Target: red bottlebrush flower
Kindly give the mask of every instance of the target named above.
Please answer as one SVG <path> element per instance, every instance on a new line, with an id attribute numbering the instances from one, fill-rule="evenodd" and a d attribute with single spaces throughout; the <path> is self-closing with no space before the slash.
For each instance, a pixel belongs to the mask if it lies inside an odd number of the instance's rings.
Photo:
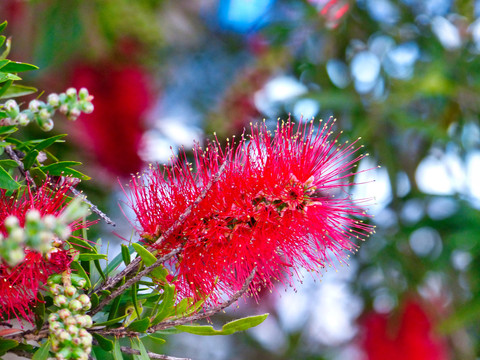
<path id="1" fill-rule="evenodd" d="M 33 317 L 29 306 L 36 301 L 38 292 L 51 274 L 63 272 L 70 267 L 71 260 L 68 250 L 60 248 L 48 255 L 48 259 L 38 252 L 26 249 L 24 261 L 12 268 L 0 260 L 0 319 L 8 319 L 14 316 L 18 318 L 22 317 L 29 321 Z M 38 210 L 42 216 L 49 214 L 60 215 L 68 204 L 66 196 L 72 184 L 67 183 L 58 187 L 45 183 L 33 193 L 30 189 L 17 197 L 7 196 L 5 190 L 0 190 L 0 232 L 7 237 L 7 232 L 4 225 L 5 219 L 11 215 L 17 216 L 20 226 L 24 226 L 26 213 L 32 209 Z M 69 225 L 73 231 L 85 226 L 80 222 L 75 222 Z"/>
<path id="2" fill-rule="evenodd" d="M 222 150 L 218 142 L 209 145 L 204 150 L 198 146 L 194 148 L 195 172 L 188 162 L 179 160 L 163 170 L 152 168 L 141 178 L 132 178 L 130 205 L 135 212 L 140 226 L 139 230 L 147 243 L 152 242 L 173 225 L 179 217 L 195 200 L 224 163 L 225 168 L 219 179 L 178 229 L 157 247 L 161 255 L 183 245 L 183 251 L 171 263 L 177 277 L 176 286 L 183 295 L 206 299 L 210 303 L 217 303 L 223 294 L 229 295 L 239 290 L 252 270 L 256 267 L 256 274 L 250 288 L 254 295 L 262 286 L 271 287 L 274 280 L 290 283 L 292 276 L 299 276 L 299 268 L 317 272 L 329 263 L 331 255 L 344 259 L 344 250 L 351 251 L 356 248 L 350 237 L 364 238 L 374 229 L 355 218 L 367 216 L 359 204 L 342 191 L 352 184 L 348 182 L 355 164 L 365 155 L 354 155 L 360 149 L 354 144 L 337 145 L 338 137 L 331 139 L 333 120 L 322 124 L 316 130 L 314 122 L 296 127 L 289 121 L 278 126 L 273 136 L 263 125 L 253 127 L 250 135 Z M 329 195 L 334 190 L 340 190 L 337 198 Z"/>
<path id="3" fill-rule="evenodd" d="M 409 299 L 406 303 L 402 311 L 396 318 L 385 314 L 374 313 L 367 315 L 362 322 L 361 327 L 361 345 L 365 353 L 366 360 L 381 360 L 385 359 L 396 360 L 404 359 L 415 360 L 445 360 L 449 359 L 447 346 L 444 340 L 434 333 L 433 322 L 431 317 L 421 304 L 417 301 Z"/>
<path id="4" fill-rule="evenodd" d="M 111 173 L 117 176 L 127 176 L 138 171 L 143 164 L 138 154 L 140 142 L 144 129 L 144 120 L 145 112 L 151 105 L 153 99 L 146 72 L 134 64 L 128 66 L 108 63 L 93 65 L 82 65 L 75 67 L 71 84 L 76 87 L 86 87 L 94 97 L 95 110 L 92 114 L 80 116 L 72 131 L 78 142 L 88 150 L 92 152 L 100 165 Z"/>

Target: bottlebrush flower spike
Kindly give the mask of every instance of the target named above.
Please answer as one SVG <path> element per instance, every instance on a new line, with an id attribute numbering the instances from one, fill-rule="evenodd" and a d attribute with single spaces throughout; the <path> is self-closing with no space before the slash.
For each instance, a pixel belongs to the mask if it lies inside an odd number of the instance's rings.
<path id="1" fill-rule="evenodd" d="M 8 265 L 0 259 L 0 319 L 8 319 L 14 316 L 18 318 L 22 317 L 30 321 L 33 316 L 29 306 L 37 300 L 37 293 L 52 273 L 60 273 L 69 268 L 71 261 L 68 250 L 61 247 L 52 249 L 46 256 L 30 249 L 25 249 L 25 258 L 21 263 L 13 267 Z M 16 196 L 7 196 L 5 190 L 0 190 L 0 232 L 3 236 L 7 236 L 5 225 L 5 219 L 12 215 L 17 217 L 22 227 L 25 222 L 25 217 L 28 210 L 35 209 L 39 211 L 42 216 L 49 214 L 59 216 L 68 205 L 67 194 L 72 184 L 67 182 L 61 186 L 52 185 L 46 182 L 34 192 L 29 189 L 23 193 Z M 80 229 L 85 225 L 77 220 L 69 224 L 72 230 Z"/>
<path id="2" fill-rule="evenodd" d="M 161 256 L 180 246 L 184 249 L 170 264 L 175 276 L 177 289 L 182 295 L 205 299 L 209 303 L 216 303 L 225 295 L 230 295 L 239 290 L 253 269 L 257 269 L 249 291 L 254 294 L 263 286 L 270 288 L 275 280 L 290 284 L 293 276 L 300 277 L 298 270 L 302 267 L 309 271 L 317 272 L 330 263 L 332 253 L 342 261 L 346 256 L 344 252 L 357 249 L 351 238 L 365 239 L 373 231 L 373 227 L 363 222 L 362 218 L 368 217 L 360 202 L 352 200 L 345 190 L 353 184 L 349 182 L 357 162 L 366 155 L 356 153 L 362 148 L 354 143 L 338 144 L 338 137 L 332 137 L 332 130 L 335 120 L 330 120 L 317 126 L 313 121 L 295 126 L 290 120 L 278 125 L 273 135 L 262 125 L 252 127 L 250 135 L 222 149 L 218 142 L 211 143 L 204 149 L 198 146 L 194 148 L 194 170 L 183 154 L 163 170 L 153 167 L 141 177 L 132 179 L 129 204 L 135 211 L 141 235 L 149 246 L 174 224 L 182 213 L 195 201 L 224 163 L 224 170 L 203 199 L 173 234 L 155 246 Z"/>

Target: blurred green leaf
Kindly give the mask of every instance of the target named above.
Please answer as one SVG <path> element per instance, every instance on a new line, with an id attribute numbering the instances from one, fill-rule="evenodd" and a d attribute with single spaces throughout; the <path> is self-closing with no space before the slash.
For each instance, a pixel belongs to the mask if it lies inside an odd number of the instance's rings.
<path id="1" fill-rule="evenodd" d="M 34 93 L 38 91 L 36 88 L 17 84 L 12 84 L 12 80 L 6 82 L 5 83 L 1 89 L 0 87 L 0 99 L 2 99 L 18 97 L 29 95 Z"/>
<path id="2" fill-rule="evenodd" d="M 229 335 L 239 331 L 243 331 L 253 327 L 257 326 L 263 322 L 268 316 L 268 314 L 264 314 L 262 315 L 252 316 L 239 319 L 230 322 L 224 325 L 221 330 L 215 330 L 212 326 L 208 325 L 180 325 L 176 326 L 177 329 L 186 332 L 198 335 L 208 336 L 215 335 Z"/>
<path id="3" fill-rule="evenodd" d="M 16 190 L 20 186 L 4 168 L 0 166 L 0 188 L 10 190 Z"/>
<path id="4" fill-rule="evenodd" d="M 93 337 L 98 343 L 101 348 L 106 351 L 112 351 L 114 347 L 114 342 L 97 333 L 93 332 L 92 335 Z"/>
<path id="5" fill-rule="evenodd" d="M 18 346 L 19 344 L 19 342 L 14 340 L 9 339 L 5 339 L 0 337 L 0 356 L 2 356 L 8 352 L 10 350 Z"/>
<path id="6" fill-rule="evenodd" d="M 37 66 L 30 64 L 12 61 L 9 62 L 9 63 L 2 67 L 1 71 L 4 72 L 16 73 L 21 72 L 35 70 L 39 69 L 38 68 Z"/>
<path id="7" fill-rule="evenodd" d="M 133 321 L 127 328 L 129 330 L 142 333 L 146 331 L 150 326 L 150 319 L 148 318 L 143 318 L 145 319 L 141 319 Z"/>
<path id="8" fill-rule="evenodd" d="M 48 339 L 33 355 L 32 360 L 46 360 L 49 356 L 50 345 L 50 341 Z"/>

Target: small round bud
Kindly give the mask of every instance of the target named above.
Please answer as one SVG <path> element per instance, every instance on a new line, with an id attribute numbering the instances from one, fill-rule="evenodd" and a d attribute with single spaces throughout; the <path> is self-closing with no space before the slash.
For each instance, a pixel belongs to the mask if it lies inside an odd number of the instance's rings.
<path id="1" fill-rule="evenodd" d="M 89 328 L 93 325 L 93 321 L 91 317 L 92 316 L 86 315 L 84 315 L 85 319 L 85 323 L 84 326 L 85 328 Z"/>
<path id="2" fill-rule="evenodd" d="M 50 323 L 55 322 L 59 319 L 59 315 L 56 313 L 51 313 L 48 318 L 48 322 Z"/>
<path id="3" fill-rule="evenodd" d="M 79 98 L 82 100 L 84 100 L 88 98 L 89 97 L 89 93 L 87 89 L 83 87 L 79 90 Z"/>
<path id="4" fill-rule="evenodd" d="M 23 249 L 22 248 L 18 248 L 16 249 L 10 250 L 8 254 L 8 259 L 6 259 L 9 264 L 13 266 L 14 266 L 21 262 L 25 257 L 25 253 Z"/>
<path id="5" fill-rule="evenodd" d="M 73 300 L 71 300 L 68 306 L 71 311 L 77 312 L 81 310 L 82 308 L 82 304 L 79 300 L 75 299 Z"/>
<path id="6" fill-rule="evenodd" d="M 76 89 L 72 87 L 70 88 L 68 88 L 65 92 L 68 97 L 75 97 L 77 93 Z"/>
<path id="7" fill-rule="evenodd" d="M 4 103 L 4 109 L 9 113 L 14 113 L 18 114 L 19 110 L 19 107 L 16 101 L 12 99 L 9 100 Z"/>
<path id="8" fill-rule="evenodd" d="M 49 291 L 54 295 L 60 295 L 63 291 L 63 287 L 61 285 L 57 284 L 53 284 L 49 287 Z"/>
<path id="9" fill-rule="evenodd" d="M 38 115 L 41 120 L 45 121 L 51 118 L 51 113 L 47 110 L 49 109 L 44 108 L 39 111 Z"/>
<path id="10" fill-rule="evenodd" d="M 19 244 L 23 242 L 25 238 L 25 234 L 24 229 L 18 227 L 16 228 L 15 228 L 10 231 L 9 238 L 16 243 Z"/>
<path id="11" fill-rule="evenodd" d="M 78 323 L 75 316 L 69 316 L 71 317 L 67 317 L 64 321 L 65 326 L 67 326 L 67 327 L 71 325 L 77 325 Z"/>
<path id="12" fill-rule="evenodd" d="M 60 349 L 60 342 L 55 338 L 51 338 L 51 350 L 54 352 L 58 352 Z"/>
<path id="13" fill-rule="evenodd" d="M 79 330 L 77 326 L 73 325 L 68 325 L 66 329 L 69 334 L 72 335 L 77 335 Z"/>
<path id="14" fill-rule="evenodd" d="M 73 121 L 75 121 L 81 113 L 80 109 L 74 108 L 72 109 L 71 109 L 67 116 L 68 120 Z"/>
<path id="15" fill-rule="evenodd" d="M 49 329 L 51 333 L 56 332 L 60 330 L 62 330 L 62 326 L 60 322 L 56 321 L 52 321 L 54 322 L 49 322 Z"/>
<path id="16" fill-rule="evenodd" d="M 43 217 L 43 222 L 45 225 L 49 230 L 53 230 L 55 227 L 57 223 L 57 220 L 55 216 L 51 214 L 48 214 Z"/>
<path id="17" fill-rule="evenodd" d="M 53 274 L 48 278 L 47 283 L 48 285 L 59 284 L 62 282 L 62 275 L 60 274 Z"/>
<path id="18" fill-rule="evenodd" d="M 82 329 L 79 330 L 78 336 L 82 338 L 91 336 L 88 332 L 87 330 L 82 328 Z"/>
<path id="19" fill-rule="evenodd" d="M 59 109 L 59 111 L 63 114 L 67 114 L 69 110 L 68 105 L 66 104 L 62 104 Z"/>
<path id="20" fill-rule="evenodd" d="M 28 125 L 30 122 L 30 120 L 27 114 L 23 113 L 21 113 L 17 116 L 16 121 L 17 121 L 19 125 L 24 126 Z"/>
<path id="21" fill-rule="evenodd" d="M 77 299 L 82 305 L 82 306 L 84 310 L 89 310 L 91 306 L 91 302 L 89 297 L 85 294 L 81 294 Z"/>
<path id="22" fill-rule="evenodd" d="M 47 100 L 48 104 L 54 107 L 57 107 L 59 105 L 60 101 L 59 95 L 55 93 L 51 93 L 53 94 L 49 94 L 49 97 L 48 95 Z"/>
<path id="23" fill-rule="evenodd" d="M 40 101 L 36 100 L 31 100 L 29 104 L 29 110 L 31 110 L 33 112 L 38 112 L 40 107 L 42 103 Z"/>
<path id="24" fill-rule="evenodd" d="M 25 217 L 26 221 L 31 223 L 35 223 L 41 220 L 41 215 L 39 211 L 35 209 L 32 209 L 28 211 Z"/>
<path id="25" fill-rule="evenodd" d="M 71 341 L 72 337 L 67 331 L 63 330 L 58 334 L 57 339 L 62 343 L 69 341 Z"/>
<path id="26" fill-rule="evenodd" d="M 54 297 L 54 305 L 58 307 L 62 307 L 66 305 L 68 303 L 68 299 L 63 295 L 58 295 Z M 61 318 L 64 319 L 60 313 L 59 313 Z"/>
<path id="27" fill-rule="evenodd" d="M 59 317 L 64 321 L 68 318 L 72 316 L 71 312 L 67 309 L 63 308 L 65 309 L 60 309 L 58 312 Z M 64 295 L 59 295 L 62 296 Z"/>
<path id="28" fill-rule="evenodd" d="M 52 119 L 48 119 L 44 121 L 43 121 L 40 127 L 43 131 L 49 131 L 53 129 L 54 125 L 54 123 Z"/>
<path id="29" fill-rule="evenodd" d="M 90 102 L 85 102 L 81 104 L 81 109 L 84 113 L 89 114 L 93 112 L 94 110 L 94 105 Z"/>
<path id="30" fill-rule="evenodd" d="M 77 292 L 77 290 L 74 286 L 70 285 L 65 287 L 64 294 L 69 297 L 73 297 Z"/>
<path id="31" fill-rule="evenodd" d="M 4 226 L 8 229 L 6 230 L 10 230 L 19 226 L 19 221 L 17 217 L 13 215 L 11 215 L 7 217 L 4 222 Z"/>

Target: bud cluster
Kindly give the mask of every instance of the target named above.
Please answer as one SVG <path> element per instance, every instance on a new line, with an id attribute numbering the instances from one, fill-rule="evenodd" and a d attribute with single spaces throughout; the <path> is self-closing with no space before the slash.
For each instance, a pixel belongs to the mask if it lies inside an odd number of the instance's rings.
<path id="1" fill-rule="evenodd" d="M 35 209 L 31 209 L 26 213 L 24 226 L 22 227 L 18 218 L 12 214 L 5 219 L 4 225 L 8 234 L 7 238 L 0 234 L 0 258 L 11 266 L 15 266 L 23 260 L 25 256 L 25 246 L 46 255 L 48 259 L 50 253 L 55 251 L 64 244 L 64 240 L 68 239 L 71 233 L 70 227 L 54 215 L 48 214 L 42 217 L 39 211 Z"/>
<path id="2" fill-rule="evenodd" d="M 87 114 L 93 112 L 94 108 L 92 102 L 93 98 L 86 88 L 82 88 L 78 91 L 74 88 L 68 88 L 65 93 L 58 94 L 54 93 L 49 95 L 46 102 L 35 100 L 30 101 L 28 109 L 21 110 L 18 104 L 15 100 L 11 99 L 5 102 L 2 109 L 6 114 L 6 118 L 2 120 L 2 125 L 16 125 L 27 126 L 31 121 L 36 121 L 40 128 L 45 131 L 51 130 L 54 124 L 52 118 L 57 110 L 66 115 L 68 119 L 73 121 L 77 119 L 82 112 Z"/>
<path id="3" fill-rule="evenodd" d="M 56 274 L 50 277 L 48 281 L 49 290 L 54 297 L 53 302 L 58 309 L 48 316 L 49 328 L 51 343 L 51 348 L 58 360 L 73 359 L 87 359 L 91 351 L 92 343 L 92 336 L 86 329 L 92 327 L 92 318 L 84 313 L 91 308 L 90 298 L 85 294 L 79 294 L 79 290 L 85 286 L 86 280 L 75 274 L 70 275 L 71 284 L 67 284 L 63 283 L 62 275 Z"/>

